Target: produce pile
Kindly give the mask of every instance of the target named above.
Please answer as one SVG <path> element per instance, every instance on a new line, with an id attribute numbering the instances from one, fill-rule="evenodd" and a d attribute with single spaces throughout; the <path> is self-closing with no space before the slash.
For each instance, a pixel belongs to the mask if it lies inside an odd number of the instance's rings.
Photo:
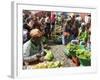
<path id="1" fill-rule="evenodd" d="M 77 44 L 69 43 L 66 47 L 66 49 L 64 51 L 65 55 L 67 55 L 69 57 L 75 56 L 76 57 L 79 59 L 81 65 L 86 66 L 90 66 L 91 62 L 91 55 L 90 51 L 86 49 L 84 45 Z"/>
<path id="2" fill-rule="evenodd" d="M 62 44 L 62 39 L 61 35 L 54 35 L 53 38 L 53 42 L 57 44 Z"/>
<path id="3" fill-rule="evenodd" d="M 52 61 L 54 58 L 54 56 L 52 52 L 50 51 L 52 50 L 45 50 L 46 54 L 47 53 L 44 58 L 46 61 Z"/>
<path id="4" fill-rule="evenodd" d="M 89 38 L 89 33 L 86 31 L 83 32 L 82 31 L 78 37 L 80 41 L 84 41 L 84 42 L 88 40 Z"/>
<path id="5" fill-rule="evenodd" d="M 45 54 L 44 59 L 44 61 L 42 62 L 37 63 L 39 64 L 32 65 L 32 66 L 33 69 L 38 68 L 36 69 L 43 68 L 53 68 L 62 67 L 64 65 L 63 62 L 59 61 L 55 61 L 54 58 L 54 56 L 51 50 L 49 50 L 45 49 L 46 56 Z"/>
<path id="6" fill-rule="evenodd" d="M 58 68 L 63 66 L 63 62 L 59 61 L 45 61 L 47 62 L 40 63 L 33 66 L 32 65 L 33 70 L 35 68 L 39 69 L 40 68 Z"/>

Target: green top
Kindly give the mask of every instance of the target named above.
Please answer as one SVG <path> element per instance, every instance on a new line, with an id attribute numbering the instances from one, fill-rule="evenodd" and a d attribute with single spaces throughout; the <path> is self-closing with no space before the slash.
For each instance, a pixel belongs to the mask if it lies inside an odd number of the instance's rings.
<path id="1" fill-rule="evenodd" d="M 28 56 L 31 56 L 37 53 L 40 53 L 42 50 L 42 46 L 41 41 L 35 41 L 31 40 L 30 49 L 30 55 Z"/>

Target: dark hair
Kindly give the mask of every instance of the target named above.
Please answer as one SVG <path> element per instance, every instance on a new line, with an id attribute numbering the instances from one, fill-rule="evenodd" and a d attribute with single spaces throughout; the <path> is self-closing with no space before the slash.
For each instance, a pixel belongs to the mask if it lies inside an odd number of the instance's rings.
<path id="1" fill-rule="evenodd" d="M 27 18 L 25 21 L 25 23 L 28 23 L 32 20 L 34 19 L 32 18 Z"/>
<path id="2" fill-rule="evenodd" d="M 81 15 L 77 14 L 76 17 L 79 17 Z"/>
<path id="3" fill-rule="evenodd" d="M 71 24 L 71 20 L 68 20 L 67 23 L 69 26 Z"/>
<path id="4" fill-rule="evenodd" d="M 88 14 L 89 17 L 91 17 L 91 14 Z"/>

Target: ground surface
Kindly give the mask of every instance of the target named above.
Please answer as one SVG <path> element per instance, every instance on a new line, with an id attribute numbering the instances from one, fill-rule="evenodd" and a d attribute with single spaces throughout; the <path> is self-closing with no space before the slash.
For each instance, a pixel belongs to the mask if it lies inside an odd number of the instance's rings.
<path id="1" fill-rule="evenodd" d="M 64 61 L 65 67 L 75 66 L 69 58 L 65 55 L 63 51 L 64 51 L 65 46 L 63 45 L 50 45 L 51 49 L 51 50 L 53 53 L 56 60 L 60 61 Z"/>

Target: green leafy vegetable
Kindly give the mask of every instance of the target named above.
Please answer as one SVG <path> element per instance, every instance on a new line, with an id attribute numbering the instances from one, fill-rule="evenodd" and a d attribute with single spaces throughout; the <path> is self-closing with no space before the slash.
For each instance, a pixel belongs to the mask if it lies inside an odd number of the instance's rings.
<path id="1" fill-rule="evenodd" d="M 52 52 L 50 51 L 52 50 L 45 50 L 46 54 L 47 53 L 45 57 L 43 58 L 46 60 L 50 61 L 54 59 L 54 56 Z"/>

